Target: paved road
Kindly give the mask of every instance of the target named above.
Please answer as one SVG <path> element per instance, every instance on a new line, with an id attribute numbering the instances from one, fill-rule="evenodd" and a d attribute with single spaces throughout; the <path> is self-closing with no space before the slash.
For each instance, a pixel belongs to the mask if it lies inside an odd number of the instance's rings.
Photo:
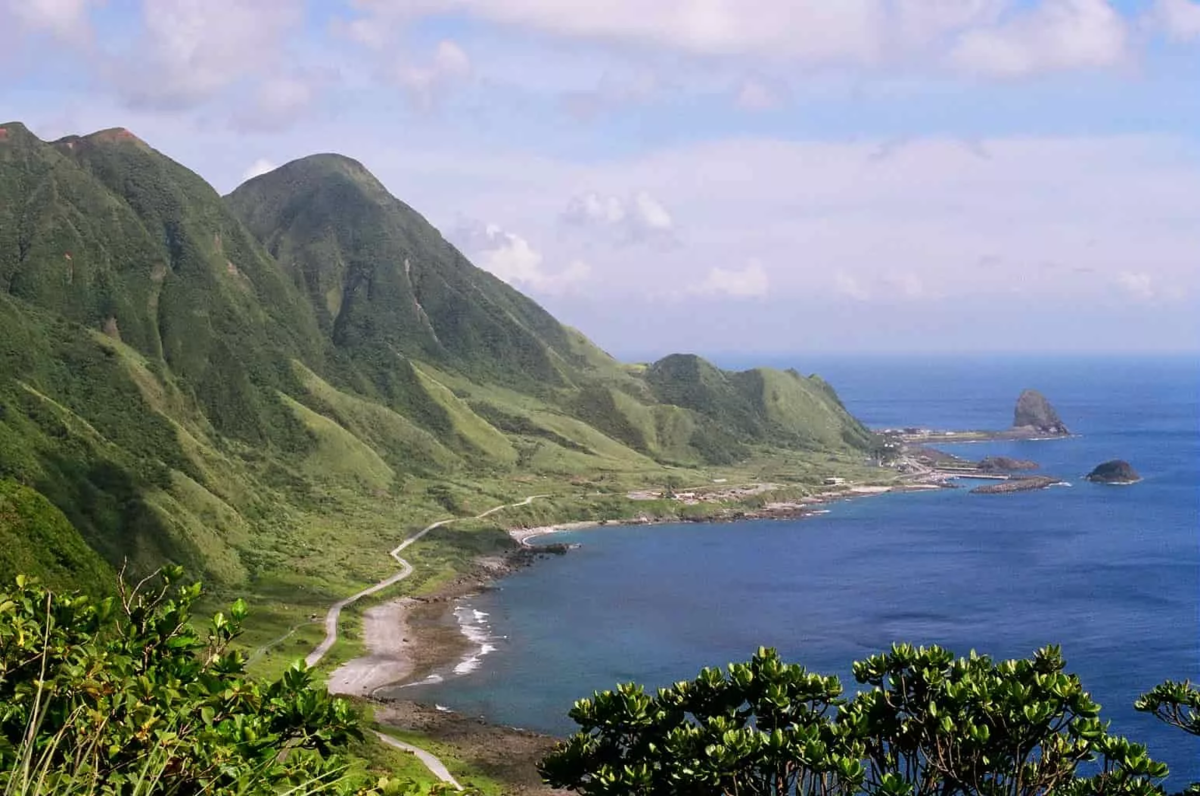
<path id="1" fill-rule="evenodd" d="M 376 731 L 376 736 L 384 743 L 395 748 L 412 753 L 441 781 L 450 785 L 457 790 L 463 790 L 463 788 L 439 759 L 430 753 L 417 747 L 398 740 L 384 733 Z"/>
<path id="2" fill-rule="evenodd" d="M 327 612 L 324 622 L 326 636 L 304 660 L 310 669 L 319 663 L 337 641 L 340 615 L 343 609 L 361 599 L 398 583 L 413 574 L 413 566 L 399 555 L 402 551 L 435 529 L 456 521 L 458 517 L 435 522 L 406 539 L 390 552 L 391 557 L 400 565 L 398 572 L 355 594 L 334 603 Z M 376 735 L 386 744 L 413 753 L 441 781 L 449 784 L 458 790 L 462 790 L 461 785 L 455 780 L 446 767 L 437 757 L 426 751 L 400 741 L 377 731 Z M 475 519 L 481 519 L 504 509 L 528 505 L 538 498 L 549 497 L 545 495 L 534 495 L 516 503 L 498 506 L 476 515 Z"/>

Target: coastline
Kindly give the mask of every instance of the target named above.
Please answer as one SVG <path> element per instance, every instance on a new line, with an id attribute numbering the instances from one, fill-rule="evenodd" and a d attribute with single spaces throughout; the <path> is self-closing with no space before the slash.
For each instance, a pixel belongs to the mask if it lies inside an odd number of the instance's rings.
<path id="1" fill-rule="evenodd" d="M 544 557 L 567 552 L 567 545 L 533 546 L 530 540 L 562 532 L 608 527 L 646 526 L 683 523 L 726 523 L 759 520 L 801 519 L 825 514 L 824 504 L 893 493 L 930 491 L 957 488 L 941 481 L 880 486 L 856 486 L 823 492 L 792 502 L 767 504 L 760 508 L 732 509 L 724 515 L 700 518 L 658 517 L 643 516 L 611 521 L 574 521 L 534 527 L 510 527 L 507 532 L 518 546 L 504 555 L 477 558 L 472 569 L 427 596 L 398 598 L 369 608 L 363 613 L 362 642 L 368 653 L 342 664 L 329 676 L 328 685 L 330 692 L 386 702 L 407 702 L 396 692 L 449 674 L 462 676 L 475 669 L 492 648 L 480 625 L 486 616 L 473 616 L 464 621 L 464 599 L 493 588 L 499 579 Z"/>
<path id="2" fill-rule="evenodd" d="M 542 783 L 536 764 L 562 739 L 496 723 L 485 716 L 468 715 L 424 700 L 409 687 L 461 675 L 481 664 L 490 636 L 478 631 L 485 620 L 465 600 L 493 588 L 500 579 L 547 556 L 565 553 L 570 547 L 562 544 L 532 545 L 529 540 L 561 532 L 615 526 L 734 522 L 759 519 L 791 519 L 826 515 L 825 504 L 898 492 L 919 492 L 957 487 L 940 481 L 879 486 L 858 486 L 818 493 L 793 503 L 768 504 L 760 509 L 735 509 L 722 516 L 696 519 L 636 517 L 618 521 L 581 521 L 507 530 L 516 545 L 504 555 L 477 558 L 472 569 L 427 596 L 398 598 L 364 611 L 362 641 L 369 654 L 341 664 L 329 677 L 329 689 L 334 692 L 364 698 L 376 704 L 376 721 L 387 727 L 420 734 L 445 746 L 460 760 L 507 783 L 512 794 L 560 794 Z"/>

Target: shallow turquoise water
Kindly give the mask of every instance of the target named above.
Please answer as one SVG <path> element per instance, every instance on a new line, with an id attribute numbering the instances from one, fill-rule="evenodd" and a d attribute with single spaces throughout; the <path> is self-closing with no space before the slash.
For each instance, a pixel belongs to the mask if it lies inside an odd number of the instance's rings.
<path id="1" fill-rule="evenodd" d="M 1003 427 L 1011 421 L 1011 406 L 1020 388 L 1033 385 L 1048 395 L 1078 439 L 990 444 L 966 447 L 966 455 L 1002 454 L 1038 460 L 1046 472 L 1071 479 L 1073 487 L 1007 496 L 967 495 L 966 490 L 878 497 L 834 504 L 829 515 L 804 520 L 600 529 L 553 537 L 583 546 L 505 580 L 497 591 L 474 598 L 468 608 L 481 612 L 494 649 L 473 672 L 405 694 L 497 721 L 562 734 L 573 729 L 566 715 L 574 699 L 626 679 L 658 685 L 693 676 L 702 666 L 744 659 L 760 644 L 777 646 L 789 659 L 840 677 L 851 691 L 850 663 L 898 640 L 941 644 L 965 655 L 971 648 L 997 656 L 1023 656 L 1048 643 L 1058 643 L 1117 730 L 1148 742 L 1154 755 L 1170 763 L 1178 781 L 1200 778 L 1200 743 L 1131 710 L 1135 696 L 1165 677 L 1200 679 L 1200 545 L 1197 528 L 1200 475 L 1200 380 L 1194 362 L 1182 360 L 1006 360 L 988 363 L 941 359 L 931 361 L 827 362 L 818 368 L 794 362 L 806 372 L 817 369 L 837 386 L 849 408 L 872 425 L 927 425 L 949 428 Z M 1146 480 L 1125 488 L 1087 484 L 1078 477 L 1102 460 L 1126 457 Z"/>

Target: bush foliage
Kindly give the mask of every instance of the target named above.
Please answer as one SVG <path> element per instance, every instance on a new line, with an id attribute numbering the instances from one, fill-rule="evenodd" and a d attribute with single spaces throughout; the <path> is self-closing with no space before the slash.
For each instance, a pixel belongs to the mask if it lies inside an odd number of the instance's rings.
<path id="1" fill-rule="evenodd" d="M 352 789 L 336 752 L 350 740 L 362 738 L 358 718 L 347 701 L 331 698 L 299 663 L 272 682 L 257 682 L 246 677 L 244 654 L 231 648 L 247 609 L 239 600 L 227 614 L 215 614 L 204 633 L 191 627 L 191 608 L 201 593 L 200 585 L 180 584 L 181 570 L 172 567 L 131 589 L 123 583 L 118 597 L 95 600 L 83 594 L 56 593 L 20 576 L 12 590 L 0 593 L 0 791 L 12 793 L 85 791 L 91 793 L 263 793 L 287 790 Z"/>
<path id="2" fill-rule="evenodd" d="M 730 665 L 726 671 L 707 668 L 693 681 L 680 682 L 653 695 L 631 683 L 577 702 L 570 715 L 581 729 L 543 761 L 541 769 L 548 783 L 592 796 L 631 796 L 635 794 L 770 794 L 904 796 L 993 796 L 1161 794 L 1168 767 L 1151 759 L 1143 746 L 1113 735 L 1076 675 L 1066 674 L 1060 649 L 1048 646 L 1026 660 L 997 661 L 977 654 L 960 659 L 944 649 L 895 645 L 890 651 L 854 664 L 855 679 L 869 688 L 846 700 L 840 682 L 781 660 L 776 650 L 762 649 L 748 662 Z M 1136 706 L 1192 733 L 1200 729 L 1200 693 L 1186 683 L 1165 683 L 1141 699 Z"/>

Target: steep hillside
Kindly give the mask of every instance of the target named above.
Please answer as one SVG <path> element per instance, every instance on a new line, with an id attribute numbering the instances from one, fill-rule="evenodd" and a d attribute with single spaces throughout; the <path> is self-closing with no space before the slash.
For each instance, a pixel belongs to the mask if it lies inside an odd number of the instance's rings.
<path id="1" fill-rule="evenodd" d="M 794 370 L 783 371 L 761 368 L 735 373 L 722 371 L 699 357 L 688 355 L 673 355 L 650 365 L 644 376 L 659 401 L 693 410 L 711 422 L 713 426 L 744 442 L 760 442 L 804 449 L 850 447 L 864 449 L 870 445 L 870 432 L 848 413 L 831 387 L 817 376 L 804 377 Z"/>
<path id="2" fill-rule="evenodd" d="M 487 272 L 474 267 L 418 213 L 394 197 L 357 161 L 326 153 L 301 159 L 247 182 L 228 197 L 228 203 L 305 291 L 327 334 L 374 381 L 379 382 L 399 354 L 455 370 L 473 378 L 538 391 L 569 384 L 572 370 L 587 364 L 574 350 L 568 331 L 538 305 Z"/>
<path id="3" fill-rule="evenodd" d="M 0 533 L 6 544 L 0 576 L 19 568 L 99 583 L 124 563 L 141 572 L 167 560 L 183 563 L 219 587 L 252 583 L 274 595 L 335 596 L 377 574 L 387 560 L 362 551 L 386 550 L 404 528 L 454 513 L 469 513 L 537 491 L 617 496 L 636 486 L 711 477 L 707 469 L 807 452 L 859 463 L 868 436 L 821 380 L 775 371 L 723 372 L 698 357 L 674 356 L 649 366 L 623 366 L 511 287 L 474 266 L 416 212 L 392 196 L 357 162 L 334 154 L 307 157 L 247 183 L 223 200 L 199 177 L 122 129 L 43 143 L 19 124 L 6 124 L 0 137 L 0 484 Z"/>
<path id="4" fill-rule="evenodd" d="M 0 290 L 121 341 L 144 355 L 163 362 L 197 398 L 210 421 L 225 434 L 258 444 L 299 430 L 267 388 L 291 383 L 287 358 L 320 359 L 321 343 L 311 311 L 282 273 L 201 178 L 158 153 L 125 130 L 110 130 L 43 144 L 19 125 L 7 124 L 0 161 Z"/>

